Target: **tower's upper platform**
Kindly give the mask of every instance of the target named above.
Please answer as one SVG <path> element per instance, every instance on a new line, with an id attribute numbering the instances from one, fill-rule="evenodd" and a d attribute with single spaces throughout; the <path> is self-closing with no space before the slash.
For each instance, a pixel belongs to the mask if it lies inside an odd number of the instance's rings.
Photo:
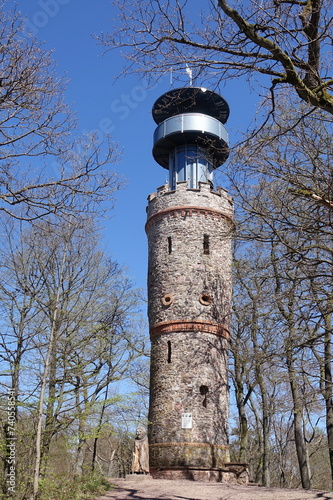
<path id="1" fill-rule="evenodd" d="M 170 90 L 157 99 L 153 106 L 152 113 L 154 120 L 158 125 L 168 118 L 177 115 L 185 113 L 201 113 L 215 118 L 224 124 L 227 120 L 229 116 L 229 107 L 227 102 L 217 93 L 201 87 L 184 87 Z"/>
<path id="2" fill-rule="evenodd" d="M 229 115 L 229 107 L 225 99 L 215 92 L 201 87 L 185 87 L 170 90 L 158 98 L 154 104 L 152 111 L 153 118 L 157 125 L 154 135 L 153 158 L 163 167 L 169 170 L 169 183 L 174 190 L 178 182 L 187 181 L 190 188 L 197 188 L 199 182 L 213 182 L 213 171 L 226 161 L 229 154 L 228 141 L 228 134 L 224 124 L 227 120 Z"/>

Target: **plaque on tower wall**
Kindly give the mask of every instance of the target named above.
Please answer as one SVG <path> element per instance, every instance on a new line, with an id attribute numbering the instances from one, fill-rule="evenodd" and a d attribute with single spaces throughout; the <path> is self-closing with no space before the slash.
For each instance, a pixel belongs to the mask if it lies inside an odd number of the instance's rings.
<path id="1" fill-rule="evenodd" d="M 182 413 L 182 429 L 192 429 L 192 414 L 190 413 Z"/>

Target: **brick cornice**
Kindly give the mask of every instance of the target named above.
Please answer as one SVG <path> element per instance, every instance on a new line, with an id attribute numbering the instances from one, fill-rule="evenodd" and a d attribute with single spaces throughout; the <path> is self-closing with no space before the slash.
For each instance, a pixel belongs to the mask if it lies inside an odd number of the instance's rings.
<path id="1" fill-rule="evenodd" d="M 235 225 L 232 217 L 219 210 L 211 208 L 207 208 L 195 206 L 177 206 L 161 210 L 151 215 L 147 221 L 145 227 L 146 231 L 151 222 L 157 219 L 165 217 L 188 216 L 196 215 L 215 218 L 222 220 L 222 219 L 226 220 L 234 227 Z"/>
<path id="2" fill-rule="evenodd" d="M 178 320 L 171 321 L 161 322 L 154 325 L 150 328 L 150 338 L 152 339 L 157 336 L 163 334 L 178 332 L 197 332 L 208 333 L 222 337 L 228 340 L 230 339 L 230 335 L 227 327 L 219 323 L 215 323 L 208 321 L 179 320 Z"/>

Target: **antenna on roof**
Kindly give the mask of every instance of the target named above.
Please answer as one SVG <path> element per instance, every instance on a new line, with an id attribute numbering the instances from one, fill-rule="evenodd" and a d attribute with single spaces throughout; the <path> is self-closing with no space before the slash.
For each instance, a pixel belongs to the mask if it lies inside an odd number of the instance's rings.
<path id="1" fill-rule="evenodd" d="M 193 78 L 192 77 L 192 70 L 188 65 L 186 62 L 186 72 L 189 76 L 190 80 L 190 86 L 192 87 Z"/>

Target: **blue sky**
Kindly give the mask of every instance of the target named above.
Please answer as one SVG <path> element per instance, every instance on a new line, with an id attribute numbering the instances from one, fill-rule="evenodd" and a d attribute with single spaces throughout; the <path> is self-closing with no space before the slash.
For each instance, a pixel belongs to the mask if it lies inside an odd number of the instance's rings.
<path id="1" fill-rule="evenodd" d="M 124 64 L 120 52 L 112 51 L 103 55 L 103 48 L 97 45 L 91 34 L 110 31 L 118 12 L 109 0 L 19 0 L 8 2 L 9 6 L 16 4 L 18 8 L 27 19 L 27 25 L 41 41 L 45 41 L 45 49 L 54 49 L 53 57 L 57 63 L 59 74 L 66 74 L 69 79 L 67 94 L 67 101 L 77 114 L 80 131 L 93 131 L 108 130 L 123 152 L 121 161 L 116 168 L 127 179 L 127 187 L 118 194 L 116 207 L 112 214 L 112 220 L 106 224 L 105 237 L 105 244 L 112 257 L 127 268 L 129 276 L 138 287 L 146 288 L 147 246 L 144 228 L 146 217 L 145 211 L 147 196 L 166 181 L 167 171 L 155 163 L 151 154 L 153 133 L 156 126 L 151 115 L 152 105 L 159 96 L 171 88 L 169 76 L 164 77 L 152 90 L 135 75 L 123 77 L 115 80 L 115 76 L 119 75 Z M 228 102 L 231 109 L 230 117 L 226 125 L 230 135 L 231 144 L 235 143 L 238 129 L 245 131 L 250 119 L 254 116 L 256 100 L 248 85 L 240 81 L 232 81 L 219 91 Z M 202 8 L 202 0 L 192 0 L 193 8 Z"/>

